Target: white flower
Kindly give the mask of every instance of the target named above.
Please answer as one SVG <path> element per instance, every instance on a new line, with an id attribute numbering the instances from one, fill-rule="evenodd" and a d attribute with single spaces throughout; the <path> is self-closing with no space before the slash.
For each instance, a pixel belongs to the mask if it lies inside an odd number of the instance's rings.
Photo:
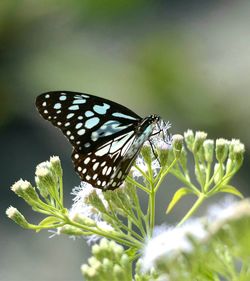
<path id="1" fill-rule="evenodd" d="M 191 252 L 193 248 L 192 242 L 189 238 L 190 236 L 197 240 L 202 240 L 208 235 L 203 225 L 200 220 L 196 219 L 197 220 L 191 220 L 180 227 L 170 227 L 166 230 L 160 234 L 153 238 L 149 240 L 144 251 L 143 263 L 143 269 L 146 271 L 151 269 L 155 264 L 159 260 L 163 258 L 173 258 L 180 252 Z"/>
<path id="2" fill-rule="evenodd" d="M 85 182 L 81 182 L 80 186 L 74 188 L 71 194 L 75 196 L 73 199 L 73 204 L 70 210 L 70 217 L 72 217 L 76 214 L 80 214 L 93 219 L 96 221 L 100 221 L 100 214 L 97 209 L 96 209 L 91 205 L 86 202 L 88 197 L 89 196 L 90 196 L 92 192 L 96 192 L 96 193 L 106 208 L 108 207 L 108 204 L 103 195 L 102 190 L 95 188 L 90 184 Z"/>
<path id="3" fill-rule="evenodd" d="M 154 145 L 155 146 L 160 149 L 163 148 L 169 149 L 171 146 L 171 135 L 169 132 L 170 127 L 171 129 L 171 125 L 169 122 L 165 122 L 165 121 L 161 119 L 158 124 L 158 126 L 154 129 L 153 133 L 153 137 L 150 139 Z"/>
<path id="4" fill-rule="evenodd" d="M 223 202 L 209 208 L 208 219 L 208 221 L 210 224 L 209 230 L 213 233 L 220 229 L 225 223 L 239 219 L 245 216 L 249 217 L 250 215 L 250 200 L 248 199 L 237 201 L 231 196 L 227 196 Z"/>

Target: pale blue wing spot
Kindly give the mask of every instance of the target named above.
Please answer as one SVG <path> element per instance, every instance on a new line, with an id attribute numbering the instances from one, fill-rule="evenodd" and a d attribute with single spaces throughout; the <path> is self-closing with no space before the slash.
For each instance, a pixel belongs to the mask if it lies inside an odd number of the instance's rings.
<path id="1" fill-rule="evenodd" d="M 45 96 L 46 99 L 50 98 L 50 96 L 51 95 L 47 94 Z"/>
<path id="2" fill-rule="evenodd" d="M 79 95 L 75 95 L 74 98 L 76 99 L 89 98 L 89 96 L 87 95 L 81 94 L 77 94 Z"/>
<path id="3" fill-rule="evenodd" d="M 57 110 L 56 113 L 59 114 L 61 113 L 61 110 Z"/>
<path id="4" fill-rule="evenodd" d="M 81 94 L 81 97 L 88 98 L 90 97 L 87 95 Z"/>
<path id="5" fill-rule="evenodd" d="M 105 137 L 113 134 L 117 132 L 127 128 L 128 127 L 127 125 L 123 126 L 122 125 L 119 121 L 115 120 L 105 122 L 98 130 L 94 132 L 97 133 L 99 137 Z"/>
<path id="6" fill-rule="evenodd" d="M 61 107 L 61 103 L 57 103 L 54 105 L 54 109 L 60 109 Z"/>
<path id="7" fill-rule="evenodd" d="M 85 129 L 81 129 L 79 130 L 78 130 L 77 134 L 80 135 L 86 134 L 85 133 L 86 130 Z"/>
<path id="8" fill-rule="evenodd" d="M 68 119 L 72 118 L 75 114 L 73 113 L 69 113 L 66 117 L 66 119 Z"/>
<path id="9" fill-rule="evenodd" d="M 78 116 L 78 120 L 83 120 L 83 116 Z"/>
<path id="10" fill-rule="evenodd" d="M 91 111 L 86 111 L 85 114 L 86 117 L 90 117 L 94 116 L 94 113 Z"/>
<path id="11" fill-rule="evenodd" d="M 86 103 L 86 100 L 84 99 L 80 99 L 78 100 L 79 99 L 73 101 L 74 106 L 76 104 L 82 104 Z"/>
<path id="12" fill-rule="evenodd" d="M 102 106 L 98 105 L 95 105 L 93 108 L 93 109 L 96 113 L 104 115 L 110 107 L 111 106 L 105 103 L 104 102 Z"/>
<path id="13" fill-rule="evenodd" d="M 89 129 L 93 128 L 95 126 L 99 123 L 100 119 L 98 117 L 94 117 L 89 119 L 85 122 L 85 127 Z"/>
<path id="14" fill-rule="evenodd" d="M 79 110 L 79 106 L 77 105 L 73 105 L 68 108 L 70 110 L 75 110 L 73 111 Z"/>
<path id="15" fill-rule="evenodd" d="M 128 119 L 133 120 L 137 120 L 137 118 L 133 117 L 132 116 L 117 112 L 113 113 L 112 112 L 112 116 L 117 117 Z"/>
<path id="16" fill-rule="evenodd" d="M 99 136 L 97 132 L 92 132 L 91 137 L 92 140 L 95 141 L 97 140 Z"/>
<path id="17" fill-rule="evenodd" d="M 68 98 L 64 95 L 63 95 L 59 97 L 60 102 L 61 101 L 64 101 Z"/>
<path id="18" fill-rule="evenodd" d="M 91 144 L 88 142 L 84 144 L 84 147 L 87 147 L 85 148 L 90 147 Z"/>

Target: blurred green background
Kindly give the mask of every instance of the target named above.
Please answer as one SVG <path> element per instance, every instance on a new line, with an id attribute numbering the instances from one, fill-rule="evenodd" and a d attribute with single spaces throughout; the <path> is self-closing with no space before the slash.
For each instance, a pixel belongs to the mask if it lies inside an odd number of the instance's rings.
<path id="1" fill-rule="evenodd" d="M 89 249 L 84 240 L 58 236 L 50 239 L 47 230 L 37 234 L 22 229 L 6 218 L 5 210 L 9 205 L 13 205 L 21 210 L 30 221 L 36 222 L 41 218 L 33 213 L 25 204 L 10 191 L 9 187 L 21 177 L 34 183 L 34 171 L 37 164 L 48 159 L 52 155 L 59 155 L 62 161 L 64 172 L 66 206 L 70 208 L 72 197 L 69 193 L 73 187 L 79 184 L 79 179 L 75 174 L 70 160 L 71 148 L 67 141 L 58 130 L 42 119 L 36 111 L 34 102 L 37 95 L 48 90 L 70 90 L 90 93 L 116 101 L 130 108 L 143 117 L 154 112 L 172 123 L 172 133 L 181 133 L 188 128 L 207 131 L 210 137 L 240 138 L 245 144 L 248 153 L 250 145 L 250 15 L 250 1 L 186 1 L 98 0 L 60 0 L 41 1 L 29 0 L 0 0 L 0 147 L 1 151 L 0 184 L 0 281 L 20 281 L 81 280 L 80 265 L 89 257 Z M 175 180 L 170 179 L 170 187 L 161 190 L 157 200 L 158 215 L 157 223 L 173 223 L 183 216 L 193 199 L 184 200 L 177 206 L 172 216 L 166 218 L 164 211 L 176 186 Z M 244 166 L 234 182 L 247 197 L 249 193 L 249 155 L 246 155 Z M 205 207 L 201 207 L 200 213 L 204 212 Z"/>

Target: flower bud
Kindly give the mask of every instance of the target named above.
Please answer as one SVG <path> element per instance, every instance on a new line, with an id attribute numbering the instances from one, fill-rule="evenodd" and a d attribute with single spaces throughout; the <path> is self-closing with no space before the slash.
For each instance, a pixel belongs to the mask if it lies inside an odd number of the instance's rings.
<path id="1" fill-rule="evenodd" d="M 197 131 L 195 135 L 195 137 L 193 145 L 193 150 L 192 148 L 193 153 L 194 153 L 198 152 L 206 139 L 207 135 L 207 133 L 201 131 Z"/>
<path id="2" fill-rule="evenodd" d="M 20 226 L 26 229 L 30 228 L 29 227 L 29 224 L 23 215 L 15 208 L 11 206 L 6 210 L 6 215 L 12 220 Z"/>
<path id="3" fill-rule="evenodd" d="M 150 142 L 146 142 L 142 147 L 140 152 L 145 162 L 149 165 L 151 165 L 152 161 L 152 149 L 149 143 Z"/>
<path id="4" fill-rule="evenodd" d="M 224 175 L 224 169 L 225 171 L 224 165 L 222 165 L 218 163 L 217 162 L 214 166 L 214 183 L 216 184 L 221 180 Z"/>
<path id="5" fill-rule="evenodd" d="M 69 225 L 65 225 L 61 227 L 58 227 L 58 234 L 64 234 L 78 236 L 86 235 L 86 233 L 80 229 L 76 227 Z"/>
<path id="6" fill-rule="evenodd" d="M 188 129 L 184 134 L 184 138 L 188 149 L 191 151 L 192 151 L 194 142 L 194 134 L 192 130 Z"/>
<path id="7" fill-rule="evenodd" d="M 60 160 L 58 156 L 54 156 L 50 157 L 51 168 L 52 168 L 56 175 L 60 178 L 62 178 L 63 173 Z"/>
<path id="8" fill-rule="evenodd" d="M 162 145 L 161 146 L 157 146 L 157 152 L 159 161 L 161 165 L 161 167 L 163 167 L 168 164 L 167 163 L 169 158 L 169 154 L 171 147 L 170 145 L 166 143 L 162 143 Z"/>
<path id="9" fill-rule="evenodd" d="M 88 218 L 88 217 L 78 213 L 76 213 L 72 215 L 71 218 L 73 221 L 79 223 L 83 225 L 89 226 L 91 227 L 96 226 L 96 222 L 90 218 Z"/>
<path id="10" fill-rule="evenodd" d="M 117 280 L 124 280 L 124 270 L 120 265 L 116 264 L 115 264 L 113 269 L 114 275 Z"/>
<path id="11" fill-rule="evenodd" d="M 204 150 L 205 160 L 209 163 L 211 164 L 213 160 L 214 150 L 214 140 L 210 139 L 206 139 L 203 144 Z"/>
<path id="12" fill-rule="evenodd" d="M 55 185 L 56 185 L 55 180 L 52 173 L 49 168 L 50 167 L 42 166 L 41 164 L 39 165 L 38 165 L 35 173 L 36 175 L 35 180 L 38 188 L 42 197 L 46 198 L 50 193 L 50 191 L 54 189 Z"/>
<path id="13" fill-rule="evenodd" d="M 34 199 L 36 202 L 39 198 L 35 190 L 32 186 L 31 183 L 25 180 L 23 180 L 21 179 L 11 186 L 11 190 L 16 193 L 19 197 L 23 198 L 28 204 L 32 206 L 34 203 Z"/>
<path id="14" fill-rule="evenodd" d="M 216 140 L 216 150 L 215 148 L 216 155 L 216 159 L 219 161 L 217 162 L 223 163 L 226 159 L 228 155 L 229 143 L 229 141 L 223 138 L 221 138 Z"/>
<path id="15" fill-rule="evenodd" d="M 86 203 L 91 205 L 95 208 L 102 213 L 106 213 L 107 211 L 105 206 L 103 202 L 97 193 L 97 191 L 96 190 L 92 190 L 89 194 L 85 199 L 87 201 L 85 201 Z"/>
<path id="16" fill-rule="evenodd" d="M 234 146 L 233 154 L 234 152 L 234 157 L 238 166 L 240 166 L 242 164 L 244 157 L 245 148 L 244 144 L 240 143 Z"/>
<path id="17" fill-rule="evenodd" d="M 239 139 L 232 139 L 229 144 L 229 158 L 233 160 L 234 160 L 234 155 L 235 157 L 234 152 L 234 147 L 241 143 Z"/>
<path id="18" fill-rule="evenodd" d="M 179 158 L 181 155 L 181 153 L 183 145 L 183 136 L 179 134 L 175 134 L 177 135 L 173 135 L 172 140 L 173 151 L 176 158 Z"/>

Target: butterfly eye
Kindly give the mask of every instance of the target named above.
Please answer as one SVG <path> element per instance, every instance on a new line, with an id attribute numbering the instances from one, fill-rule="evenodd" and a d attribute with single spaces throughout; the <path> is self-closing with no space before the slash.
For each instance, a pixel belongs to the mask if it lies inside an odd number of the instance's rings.
<path id="1" fill-rule="evenodd" d="M 144 142 L 151 136 L 159 120 L 158 116 L 152 115 L 143 119 L 131 110 L 117 103 L 95 96 L 83 93 L 79 93 L 66 91 L 56 91 L 42 94 L 36 98 L 36 107 L 43 118 L 47 120 L 60 129 L 73 146 L 72 158 L 76 171 L 82 180 L 90 183 L 95 187 L 105 190 L 110 189 L 114 189 L 120 186 L 129 172 L 131 166 Z"/>

